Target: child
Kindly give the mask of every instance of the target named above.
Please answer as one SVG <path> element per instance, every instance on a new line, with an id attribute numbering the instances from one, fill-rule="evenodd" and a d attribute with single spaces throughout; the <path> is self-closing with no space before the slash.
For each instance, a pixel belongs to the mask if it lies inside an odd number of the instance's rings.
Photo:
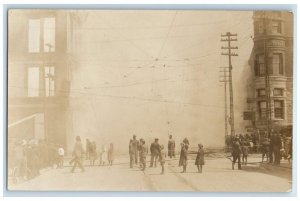
<path id="1" fill-rule="evenodd" d="M 102 145 L 102 148 L 100 152 L 99 153 L 100 158 L 99 159 L 99 167 L 101 165 L 105 165 L 105 161 L 106 149 L 104 145 Z"/>
<path id="2" fill-rule="evenodd" d="M 145 141 L 143 138 L 141 141 L 141 148 L 140 146 L 141 152 L 140 150 L 141 158 L 139 158 L 143 161 L 141 161 L 142 167 L 142 171 L 145 171 L 146 165 L 146 158 L 148 151 L 148 149 L 146 145 L 145 146 Z"/>
<path id="3" fill-rule="evenodd" d="M 166 154 L 164 150 L 164 146 L 162 145 L 160 146 L 159 161 L 161 165 L 162 169 L 161 175 L 162 174 L 164 174 L 164 167 Z"/>
<path id="4" fill-rule="evenodd" d="M 195 162 L 195 166 L 196 165 L 198 169 L 198 173 L 202 173 L 202 167 L 205 163 L 204 162 L 204 153 L 203 146 L 202 144 L 198 144 L 198 149 L 199 147 L 197 154 Z"/>

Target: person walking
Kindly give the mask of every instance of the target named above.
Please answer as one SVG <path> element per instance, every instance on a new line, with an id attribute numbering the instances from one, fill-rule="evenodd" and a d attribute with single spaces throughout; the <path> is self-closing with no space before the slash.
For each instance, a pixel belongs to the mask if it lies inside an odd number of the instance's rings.
<path id="1" fill-rule="evenodd" d="M 157 138 L 155 138 L 155 141 L 151 144 L 150 149 L 151 156 L 150 167 L 153 167 L 153 163 L 155 168 L 157 164 L 157 159 L 159 155 L 160 151 L 160 146 L 158 142 L 160 140 Z"/>
<path id="2" fill-rule="evenodd" d="M 180 173 L 184 173 L 186 172 L 187 162 L 187 157 L 188 145 L 184 143 L 181 143 L 181 149 L 179 161 L 179 166 L 183 166 L 183 171 Z"/>
<path id="3" fill-rule="evenodd" d="M 110 166 L 112 166 L 114 159 L 114 147 L 112 143 L 111 143 L 109 148 L 108 151 L 108 161 Z"/>
<path id="4" fill-rule="evenodd" d="M 78 135 L 76 138 L 76 143 L 75 143 L 72 155 L 73 155 L 73 159 L 72 160 L 74 161 L 73 166 L 71 170 L 72 174 L 77 166 L 82 170 L 83 173 L 85 171 L 83 166 L 82 163 L 82 157 L 84 153 L 84 151 L 81 141 L 81 139 Z"/>
<path id="5" fill-rule="evenodd" d="M 197 165 L 198 173 L 202 173 L 202 166 L 205 164 L 204 159 L 204 151 L 203 146 L 202 144 L 198 144 L 198 150 L 195 162 L 196 167 Z"/>
<path id="6" fill-rule="evenodd" d="M 165 168 L 164 167 L 166 154 L 164 148 L 164 146 L 162 145 L 160 146 L 159 161 L 160 162 L 162 169 L 161 174 L 165 174 L 164 173 Z"/>

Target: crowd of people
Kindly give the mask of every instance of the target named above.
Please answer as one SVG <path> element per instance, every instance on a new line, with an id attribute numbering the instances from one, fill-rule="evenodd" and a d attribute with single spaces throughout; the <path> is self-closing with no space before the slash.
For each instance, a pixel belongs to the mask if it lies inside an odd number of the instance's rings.
<path id="1" fill-rule="evenodd" d="M 9 175 L 13 177 L 15 181 L 13 182 L 17 182 L 21 180 L 28 180 L 33 178 L 39 175 L 42 169 L 51 168 L 62 168 L 63 166 L 64 149 L 61 145 L 44 141 L 46 140 L 37 140 L 33 139 L 29 140 L 21 139 L 9 139 L 9 148 L 8 167 Z"/>
<path id="2" fill-rule="evenodd" d="M 64 167 L 64 161 L 65 151 L 62 145 L 49 142 L 42 140 L 21 140 L 15 139 L 8 142 L 9 149 L 8 166 L 10 175 L 17 179 L 26 180 L 31 179 L 39 175 L 41 170 L 47 168 L 60 168 Z M 238 163 L 238 169 L 242 169 L 241 164 L 247 165 L 249 153 L 262 153 L 262 163 L 266 161 L 278 165 L 283 158 L 288 160 L 292 159 L 292 141 L 291 137 L 287 137 L 277 131 L 272 130 L 268 136 L 266 132 L 260 133 L 258 132 L 250 134 L 230 136 L 226 137 L 226 145 L 232 155 L 232 169 L 235 169 L 235 164 Z M 163 144 L 156 137 L 149 147 L 150 153 L 148 153 L 148 146 L 143 138 L 138 139 L 134 134 L 129 143 L 129 167 L 139 166 L 143 172 L 146 168 L 148 154 L 150 154 L 149 168 L 154 168 L 161 165 L 161 174 L 165 174 L 165 164 L 167 155 L 171 159 L 176 157 L 176 143 L 170 134 L 166 151 Z M 95 166 L 98 159 L 100 167 L 106 165 L 112 166 L 114 161 L 115 155 L 114 145 L 112 143 L 107 147 L 103 145 L 97 150 L 96 142 L 86 139 L 86 146 L 84 150 L 80 136 L 77 136 L 75 144 L 72 153 L 72 159 L 68 162 L 72 167 L 70 172 L 74 172 L 76 167 L 80 167 L 81 171 L 85 171 L 83 163 L 83 159 L 89 160 L 90 166 Z M 180 144 L 180 153 L 178 166 L 182 167 L 182 173 L 185 173 L 188 165 L 188 155 L 196 152 L 189 151 L 190 145 L 188 138 L 184 138 Z M 197 172 L 202 173 L 204 163 L 204 149 L 202 144 L 198 144 L 196 153 L 195 164 L 197 168 Z"/>
<path id="3" fill-rule="evenodd" d="M 150 148 L 150 161 L 149 168 L 157 167 L 157 163 L 159 162 L 161 167 L 161 174 L 165 174 L 165 163 L 167 154 L 171 158 L 175 158 L 175 142 L 172 138 L 172 135 L 169 135 L 168 148 L 168 153 L 164 150 L 164 145 L 159 143 L 159 139 L 155 138 L 154 142 L 151 143 Z M 139 165 L 142 171 L 145 171 L 146 167 L 148 151 L 148 147 L 145 141 L 142 137 L 138 141 L 135 134 L 132 139 L 130 139 L 129 146 L 130 169 L 134 167 L 134 165 Z M 189 152 L 188 152 L 190 144 L 188 139 L 186 138 L 180 143 L 181 147 L 180 152 L 179 162 L 178 166 L 183 166 L 182 174 L 186 172 L 188 161 L 188 156 Z M 204 164 L 204 150 L 202 144 L 198 144 L 198 149 L 195 164 L 197 167 L 199 173 L 202 173 L 202 168 Z"/>
<path id="4" fill-rule="evenodd" d="M 241 162 L 247 165 L 247 159 L 249 152 L 254 153 L 262 153 L 262 164 L 266 160 L 267 162 L 272 164 L 279 165 L 282 159 L 286 159 L 290 162 L 292 158 L 292 141 L 291 137 L 288 137 L 282 133 L 277 131 L 271 130 L 269 136 L 266 131 L 261 133 L 257 132 L 250 135 L 249 134 L 243 135 L 228 136 L 226 140 L 226 145 L 231 151 L 233 159 L 232 162 L 232 169 L 234 169 L 234 164 L 238 161 L 238 169 L 241 169 Z"/>

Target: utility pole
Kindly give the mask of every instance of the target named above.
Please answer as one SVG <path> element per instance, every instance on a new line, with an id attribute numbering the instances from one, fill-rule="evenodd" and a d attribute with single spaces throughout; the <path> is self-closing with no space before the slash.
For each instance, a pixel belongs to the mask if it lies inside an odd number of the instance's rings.
<path id="1" fill-rule="evenodd" d="M 225 103 L 224 107 L 225 121 L 224 120 L 225 126 L 225 151 L 224 149 L 225 153 L 227 149 L 226 144 L 226 140 L 228 137 L 228 122 L 227 105 L 227 90 L 228 74 L 226 74 L 230 71 L 228 71 L 228 67 L 219 67 L 223 70 L 219 70 L 221 71 L 219 72 L 224 74 L 220 76 L 220 78 L 219 82 L 223 82 L 224 84 L 224 105 Z"/>
<path id="2" fill-rule="evenodd" d="M 271 108 L 270 101 L 271 103 L 270 93 L 270 89 L 269 74 L 268 55 L 267 35 L 267 19 L 266 12 L 264 12 L 263 15 L 263 19 L 264 37 L 264 56 L 265 74 L 265 81 L 266 105 L 266 128 L 268 136 L 270 137 L 271 118 Z"/>
<path id="3" fill-rule="evenodd" d="M 232 41 L 237 41 L 237 39 L 232 37 L 236 37 L 237 35 L 238 34 L 233 34 L 229 32 L 227 32 L 224 36 L 222 33 L 221 38 L 222 36 L 221 42 L 227 42 L 228 44 L 228 46 L 224 47 L 222 45 L 221 49 L 224 49 L 229 51 L 225 53 L 221 53 L 221 55 L 225 55 L 228 56 L 229 60 L 229 83 L 230 101 L 230 120 L 231 132 L 231 136 L 233 136 L 235 135 L 234 122 L 234 112 L 233 95 L 232 76 L 232 67 L 231 56 L 239 56 L 235 53 L 232 53 L 231 50 L 234 49 L 238 49 L 238 47 L 232 47 L 231 44 Z"/>

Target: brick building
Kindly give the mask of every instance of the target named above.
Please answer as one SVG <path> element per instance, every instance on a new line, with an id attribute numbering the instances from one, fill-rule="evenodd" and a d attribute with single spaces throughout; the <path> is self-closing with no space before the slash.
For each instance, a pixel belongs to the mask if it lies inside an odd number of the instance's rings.
<path id="1" fill-rule="evenodd" d="M 254 44 L 251 56 L 249 61 L 253 75 L 248 84 L 248 114 L 250 113 L 246 119 L 251 121 L 251 127 L 255 129 L 267 130 L 267 105 L 266 74 L 267 71 L 269 76 L 269 90 L 270 96 L 269 100 L 270 128 L 277 130 L 291 126 L 293 122 L 293 15 L 291 12 L 269 11 L 255 11 L 253 16 L 254 24 Z M 268 66 L 268 71 L 266 69 Z"/>
<path id="2" fill-rule="evenodd" d="M 76 19 L 71 12 L 47 10 L 9 10 L 8 35 L 8 135 L 8 139 L 12 138 L 25 139 L 44 139 L 50 142 L 66 145 L 67 128 L 66 124 L 67 120 L 67 113 L 69 101 L 70 81 L 70 68 L 75 65 L 73 52 L 74 50 L 74 41 L 73 27 Z"/>

